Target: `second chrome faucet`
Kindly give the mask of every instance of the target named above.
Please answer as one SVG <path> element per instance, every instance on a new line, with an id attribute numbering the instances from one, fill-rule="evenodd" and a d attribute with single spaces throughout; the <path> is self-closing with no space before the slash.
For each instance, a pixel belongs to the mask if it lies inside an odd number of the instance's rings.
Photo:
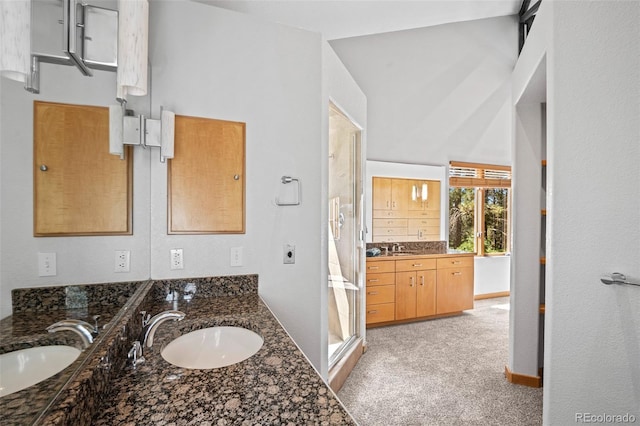
<path id="1" fill-rule="evenodd" d="M 177 310 L 167 310 L 169 311 L 164 311 L 152 317 L 144 311 L 141 312 L 142 318 L 142 331 L 139 339 L 134 342 L 132 347 L 128 354 L 128 358 L 132 359 L 133 367 L 140 363 L 144 362 L 143 349 L 152 347 L 155 333 L 158 327 L 163 323 L 170 320 L 179 321 L 185 317 L 185 313 Z"/>

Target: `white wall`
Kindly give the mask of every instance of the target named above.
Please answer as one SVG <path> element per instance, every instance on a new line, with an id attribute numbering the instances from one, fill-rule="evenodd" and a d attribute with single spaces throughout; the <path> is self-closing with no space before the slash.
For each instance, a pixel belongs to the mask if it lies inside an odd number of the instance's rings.
<path id="1" fill-rule="evenodd" d="M 640 290 L 631 286 L 606 286 L 600 282 L 600 275 L 616 271 L 625 273 L 631 280 L 640 281 L 640 171 L 640 29 L 640 4 L 636 2 L 612 1 L 557 1 L 543 2 L 514 75 L 514 92 L 522 103 L 518 107 L 518 115 L 526 118 L 524 124 L 541 110 L 525 103 L 535 100 L 541 81 L 546 82 L 547 118 L 547 164 L 546 299 L 544 357 L 544 425 L 583 423 L 577 416 L 585 414 L 640 417 Z M 531 87 L 537 88 L 530 97 L 525 91 Z M 520 331 L 514 338 L 527 337 Z"/>
<path id="2" fill-rule="evenodd" d="M 511 99 L 510 76 L 517 58 L 517 25 L 514 17 L 500 17 L 383 34 L 330 41 L 332 45 L 367 97 L 369 118 L 367 160 L 427 164 L 446 164 L 451 160 L 501 164 L 510 164 L 511 118 Z"/>
<path id="3" fill-rule="evenodd" d="M 192 236 L 166 235 L 166 166 L 152 162 L 152 199 L 151 278 L 160 278 L 259 273 L 259 292 L 291 335 L 317 368 L 322 364 L 321 334 L 324 328 L 321 301 L 326 289 L 326 268 L 321 267 L 321 198 L 323 187 L 320 162 L 316 160 L 321 154 L 323 104 L 321 83 L 322 52 L 320 35 L 261 21 L 245 15 L 192 2 L 157 1 L 151 7 L 150 54 L 153 66 L 153 107 L 156 112 L 161 104 L 180 114 L 246 122 L 246 233 L 242 235 L 208 235 Z M 283 175 L 299 178 L 302 189 L 301 206 L 278 207 L 274 201 Z M 169 267 L 169 251 L 177 247 L 184 248 L 185 270 L 172 272 Z M 230 247 L 244 247 L 243 267 L 229 266 Z M 296 248 L 296 264 L 283 265 L 283 244 L 294 244 Z"/>
<path id="4" fill-rule="evenodd" d="M 546 424 L 574 424 L 576 413 L 620 414 L 631 413 L 640 418 L 640 287 L 603 285 L 600 281 L 601 274 L 619 271 L 640 282 L 640 94 L 640 3 L 619 1 L 556 1 L 549 4 L 553 9 L 552 42 L 548 47 L 548 219 L 549 261 L 547 265 L 547 315 L 545 327 L 545 368 L 544 419 Z"/>
<path id="5" fill-rule="evenodd" d="M 510 291 L 510 256 L 476 256 L 474 259 L 474 295 L 482 295 L 506 292 Z"/>

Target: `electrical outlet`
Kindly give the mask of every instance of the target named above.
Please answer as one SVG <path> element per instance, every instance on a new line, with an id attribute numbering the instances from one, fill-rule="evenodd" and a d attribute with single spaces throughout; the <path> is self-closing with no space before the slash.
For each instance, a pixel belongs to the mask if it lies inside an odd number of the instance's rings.
<path id="1" fill-rule="evenodd" d="M 115 257 L 114 272 L 130 272 L 130 251 L 126 250 L 120 251 L 115 251 Z"/>
<path id="2" fill-rule="evenodd" d="M 285 244 L 284 247 L 283 263 L 286 264 L 295 264 L 295 245 Z"/>
<path id="3" fill-rule="evenodd" d="M 56 259 L 56 253 L 38 253 L 38 268 L 39 276 L 57 276 Z"/>
<path id="4" fill-rule="evenodd" d="M 171 270 L 175 270 L 184 269 L 183 256 L 183 249 L 179 248 L 177 249 L 171 249 L 170 251 L 171 255 L 170 264 L 170 268 Z"/>
<path id="5" fill-rule="evenodd" d="M 233 267 L 242 266 L 243 264 L 243 247 L 232 247 L 230 250 L 230 266 L 235 266 Z"/>

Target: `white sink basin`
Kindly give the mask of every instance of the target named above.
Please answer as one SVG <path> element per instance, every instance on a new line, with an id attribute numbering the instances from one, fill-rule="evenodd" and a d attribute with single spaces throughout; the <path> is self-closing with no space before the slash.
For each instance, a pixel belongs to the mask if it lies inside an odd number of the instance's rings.
<path id="1" fill-rule="evenodd" d="M 170 342 L 161 352 L 162 357 L 171 364 L 188 369 L 206 369 L 219 368 L 240 362 L 254 355 L 262 346 L 264 341 L 257 333 L 241 327 L 219 326 L 194 331 L 181 336 Z"/>
<path id="2" fill-rule="evenodd" d="M 19 391 L 38 383 L 54 375 L 63 370 L 70 365 L 77 359 L 81 352 L 80 350 L 69 346 L 56 345 L 54 346 L 44 346 L 36 347 L 0 354 L 0 397 Z"/>

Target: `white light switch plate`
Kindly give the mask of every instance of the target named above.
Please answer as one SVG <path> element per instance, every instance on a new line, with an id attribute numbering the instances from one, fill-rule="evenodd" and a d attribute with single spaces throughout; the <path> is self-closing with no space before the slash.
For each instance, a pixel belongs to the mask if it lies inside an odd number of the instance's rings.
<path id="1" fill-rule="evenodd" d="M 238 267 L 243 265 L 243 247 L 232 247 L 230 250 L 230 266 Z"/>
<path id="2" fill-rule="evenodd" d="M 39 276 L 57 276 L 56 259 L 56 253 L 38 253 L 38 268 Z"/>

